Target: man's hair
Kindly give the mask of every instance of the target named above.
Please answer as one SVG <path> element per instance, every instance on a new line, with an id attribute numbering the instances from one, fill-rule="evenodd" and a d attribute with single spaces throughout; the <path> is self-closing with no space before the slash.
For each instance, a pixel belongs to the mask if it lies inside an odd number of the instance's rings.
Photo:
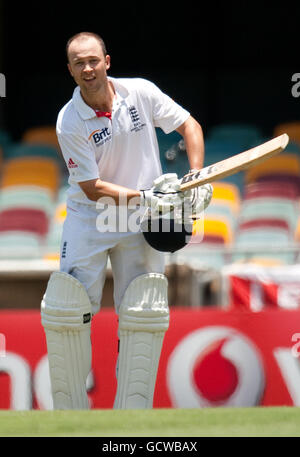
<path id="1" fill-rule="evenodd" d="M 103 40 L 98 34 L 91 32 L 79 32 L 71 37 L 67 42 L 66 47 L 66 51 L 67 61 L 68 59 L 68 53 L 69 47 L 73 40 L 78 39 L 76 38 L 92 37 L 96 39 L 100 44 L 104 55 L 105 57 L 107 54 L 107 52 L 105 44 Z"/>

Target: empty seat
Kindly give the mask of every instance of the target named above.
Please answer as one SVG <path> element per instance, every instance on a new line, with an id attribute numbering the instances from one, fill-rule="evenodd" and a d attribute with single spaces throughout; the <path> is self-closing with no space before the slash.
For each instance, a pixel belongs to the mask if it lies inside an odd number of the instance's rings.
<path id="1" fill-rule="evenodd" d="M 266 262 L 266 259 L 272 259 L 281 263 L 293 263 L 295 258 L 295 254 L 290 248 L 293 241 L 288 232 L 284 229 L 280 227 L 256 227 L 244 229 L 236 233 L 234 245 L 235 251 L 231 259 L 236 262 L 240 260 L 244 262 L 253 259 L 262 259 Z"/>
<path id="2" fill-rule="evenodd" d="M 247 170 L 245 174 L 245 183 L 253 182 L 257 180 L 262 177 L 268 176 L 272 176 L 274 181 L 276 175 L 284 175 L 295 176 L 299 178 L 300 174 L 300 161 L 299 157 L 295 154 L 281 154 L 271 158 L 268 160 L 258 164 Z"/>
<path id="3" fill-rule="evenodd" d="M 45 188 L 33 186 L 12 186 L 1 190 L 0 195 L 0 210 L 16 208 L 24 208 L 39 209 L 45 211 L 49 216 L 52 214 L 54 207 L 54 201 L 52 193 Z"/>
<path id="4" fill-rule="evenodd" d="M 266 183 L 275 181 L 283 187 L 292 184 L 295 188 L 297 191 L 299 197 L 300 195 L 300 178 L 298 175 L 294 175 L 281 173 L 275 173 L 277 174 L 264 175 L 259 177 L 256 182 Z"/>
<path id="5" fill-rule="evenodd" d="M 10 231 L 8 232 L 0 232 L 0 259 L 5 260 L 10 260 L 33 259 L 37 259 L 42 258 L 42 248 L 41 241 L 39 236 L 33 233 L 20 231 Z"/>
<path id="6" fill-rule="evenodd" d="M 55 193 L 57 192 L 60 181 L 60 172 L 58 164 L 52 158 L 44 158 L 36 157 L 34 158 L 19 158 L 8 160 L 4 163 L 1 185 L 2 189 L 10 186 L 27 185 L 32 185 L 46 188 Z"/>
<path id="7" fill-rule="evenodd" d="M 219 237 L 223 239 L 224 244 L 230 244 L 233 240 L 234 234 L 231 227 L 229 222 L 224 218 L 223 220 L 219 219 L 212 218 L 208 215 L 209 216 L 205 216 L 203 220 L 195 221 L 193 225 L 193 238 L 195 242 L 197 238 L 200 242 L 204 236 L 213 237 Z"/>
<path id="8" fill-rule="evenodd" d="M 38 158 L 40 157 L 51 158 L 57 161 L 61 161 L 61 157 L 55 147 L 51 145 L 39 144 L 24 144 L 19 142 L 15 143 L 8 148 L 5 153 L 5 159 L 28 158 Z"/>
<path id="9" fill-rule="evenodd" d="M 275 227 L 283 229 L 289 232 L 290 230 L 289 224 L 286 220 L 277 218 L 256 218 L 258 219 L 254 219 L 241 223 L 238 227 L 239 232 L 250 229 L 255 228 L 270 228 Z"/>
<path id="10" fill-rule="evenodd" d="M 200 244 L 195 244 L 191 243 L 181 250 L 176 252 L 176 263 L 182 265 L 186 265 L 195 270 L 202 270 L 211 269 L 219 271 L 226 263 L 226 256 L 222 248 L 222 245 L 219 245 L 219 249 L 216 249 L 216 245 L 213 243 L 204 242 Z"/>
<path id="11" fill-rule="evenodd" d="M 300 145 L 299 141 L 298 143 L 293 140 L 292 141 L 291 137 L 285 149 L 285 153 L 290 153 L 300 155 Z"/>
<path id="12" fill-rule="evenodd" d="M 35 209 L 14 208 L 0 211 L 0 232 L 18 231 L 23 232 L 29 232 L 34 233 L 41 236 L 45 236 L 48 231 L 49 225 L 49 221 L 47 216 L 44 211 Z"/>
<path id="13" fill-rule="evenodd" d="M 238 220 L 240 224 L 253 220 L 264 219 L 278 219 L 285 220 L 288 224 L 290 228 L 292 236 L 294 235 L 296 228 L 298 213 L 298 205 L 294 201 L 290 200 L 286 200 L 279 198 L 261 198 L 257 199 L 248 200 L 244 201 L 241 207 Z"/>
<path id="14" fill-rule="evenodd" d="M 258 127 L 252 124 L 240 123 L 222 124 L 214 126 L 211 128 L 208 134 L 208 139 L 218 140 L 225 142 L 236 142 L 242 148 L 239 152 L 241 153 L 243 148 L 249 148 L 258 144 L 261 142 L 263 137 L 262 132 Z"/>
<path id="15" fill-rule="evenodd" d="M 184 142 L 181 135 L 175 131 L 169 134 L 165 134 L 160 128 L 156 128 L 157 139 L 160 152 L 160 156 L 162 165 L 163 173 L 177 173 L 179 178 L 188 172 L 189 168 L 189 164 L 185 148 Z"/>
<path id="16" fill-rule="evenodd" d="M 284 133 L 287 133 L 291 141 L 293 141 L 299 144 L 300 144 L 300 121 L 290 121 L 286 122 L 283 122 L 274 127 L 274 136 L 278 136 Z"/>
<path id="17" fill-rule="evenodd" d="M 250 199 L 263 198 L 267 197 L 274 198 L 272 197 L 287 199 L 296 200 L 298 196 L 298 186 L 292 182 L 288 182 L 283 185 L 280 181 L 272 180 L 268 180 L 266 181 L 256 181 L 245 186 L 243 198 L 244 201 Z"/>
<path id="18" fill-rule="evenodd" d="M 60 151 L 60 147 L 58 141 L 56 133 L 56 127 L 51 125 L 49 126 L 41 126 L 28 128 L 23 134 L 22 138 L 22 142 L 30 144 L 48 145 L 53 147 Z"/>
<path id="19" fill-rule="evenodd" d="M 242 152 L 242 148 L 240 144 L 236 142 L 232 141 L 226 141 L 219 139 L 210 138 L 208 137 L 205 141 L 205 158 L 204 165 L 207 166 L 225 159 L 241 152 Z"/>
<path id="20" fill-rule="evenodd" d="M 62 202 L 58 203 L 55 210 L 54 215 L 51 221 L 48 233 L 46 238 L 44 258 L 47 259 L 54 259 L 58 260 L 60 253 L 61 235 L 62 237 L 63 224 L 66 217 L 67 213 L 66 203 L 62 201 Z"/>
<path id="21" fill-rule="evenodd" d="M 233 214 L 237 214 L 239 210 L 241 198 L 239 188 L 235 184 L 231 183 L 225 183 L 220 181 L 212 182 L 213 190 L 213 195 L 212 197 L 214 204 L 224 205 L 228 205 L 233 213 Z"/>

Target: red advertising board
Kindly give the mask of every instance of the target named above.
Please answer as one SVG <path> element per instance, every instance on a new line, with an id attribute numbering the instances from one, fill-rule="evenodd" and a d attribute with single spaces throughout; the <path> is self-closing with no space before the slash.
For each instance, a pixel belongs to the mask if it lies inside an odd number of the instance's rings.
<path id="1" fill-rule="evenodd" d="M 218 406 L 293 405 L 300 407 L 300 311 L 276 309 L 258 312 L 223 310 L 216 308 L 198 309 L 177 309 L 171 309 L 170 327 L 165 337 L 158 375 L 154 401 L 154 407 L 194 408 Z M 0 311 L 0 408 L 25 410 L 33 408 L 51 409 L 52 405 L 45 338 L 38 311 L 14 311 Z M 117 318 L 113 310 L 102 309 L 93 319 L 92 328 L 93 359 L 91 372 L 87 384 L 91 408 L 112 408 L 116 389 L 115 366 L 117 355 Z"/>

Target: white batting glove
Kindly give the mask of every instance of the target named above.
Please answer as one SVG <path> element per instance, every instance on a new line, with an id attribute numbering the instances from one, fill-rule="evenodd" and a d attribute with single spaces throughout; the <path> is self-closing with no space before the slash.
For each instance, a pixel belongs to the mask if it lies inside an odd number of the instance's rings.
<path id="1" fill-rule="evenodd" d="M 174 195 L 174 207 L 178 207 L 185 202 L 187 205 L 191 205 L 192 209 L 192 214 L 198 214 L 205 210 L 209 204 L 211 200 L 213 192 L 213 188 L 211 184 L 207 184 L 200 186 L 194 188 L 183 192 L 180 191 L 181 180 L 178 178 L 176 173 L 171 173 L 162 175 L 153 182 L 154 188 L 157 192 L 159 192 L 167 194 L 175 192 L 177 193 L 176 198 Z"/>
<path id="2" fill-rule="evenodd" d="M 141 190 L 141 205 L 143 206 L 150 207 L 153 212 L 159 211 L 166 212 L 172 211 L 175 208 L 182 205 L 184 196 L 182 192 L 180 192 L 180 181 L 178 178 L 176 173 L 170 173 L 162 175 L 153 181 L 153 187 L 148 190 Z"/>
<path id="3" fill-rule="evenodd" d="M 193 217 L 196 217 L 202 213 L 207 207 L 210 203 L 212 198 L 213 193 L 213 189 L 212 185 L 208 183 L 194 188 L 183 192 L 185 199 L 187 199 L 191 206 L 191 213 Z"/>

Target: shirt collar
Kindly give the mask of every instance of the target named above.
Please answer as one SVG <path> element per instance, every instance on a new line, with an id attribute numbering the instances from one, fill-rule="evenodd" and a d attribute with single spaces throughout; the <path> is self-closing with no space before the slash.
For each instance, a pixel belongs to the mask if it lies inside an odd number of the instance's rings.
<path id="1" fill-rule="evenodd" d="M 85 120 L 90 119 L 96 117 L 96 114 L 93 108 L 86 104 L 81 95 L 79 85 L 74 90 L 72 100 L 77 111 L 84 121 Z M 108 80 L 112 82 L 116 91 L 118 96 L 122 99 L 125 99 L 129 94 L 127 88 L 121 83 L 116 78 L 108 77 Z"/>

